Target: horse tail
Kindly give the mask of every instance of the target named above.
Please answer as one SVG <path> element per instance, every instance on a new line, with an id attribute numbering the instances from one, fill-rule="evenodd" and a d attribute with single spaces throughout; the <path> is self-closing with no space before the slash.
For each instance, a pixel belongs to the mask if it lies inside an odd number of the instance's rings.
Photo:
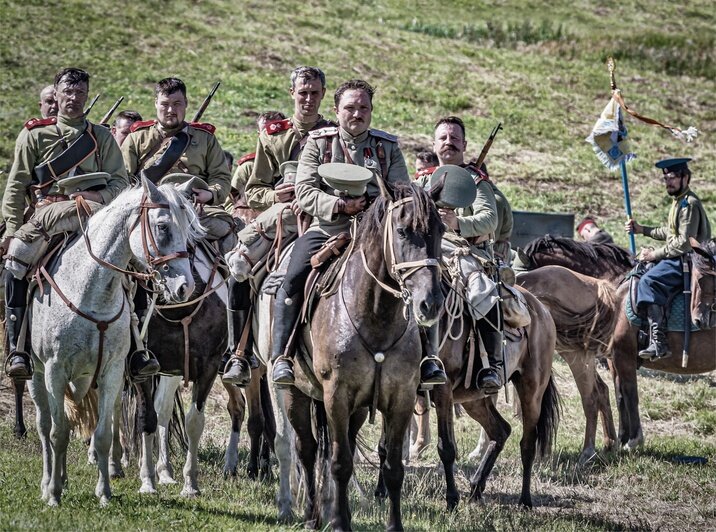
<path id="1" fill-rule="evenodd" d="M 263 438 L 269 446 L 271 452 L 275 454 L 274 443 L 277 431 L 275 418 L 269 390 L 268 376 L 266 375 L 260 380 L 260 400 L 264 421 Z"/>
<path id="2" fill-rule="evenodd" d="M 316 460 L 315 471 L 316 485 L 316 499 L 317 503 L 314 507 L 314 515 L 310 517 L 317 523 L 327 522 L 331 507 L 333 498 L 332 489 L 333 484 L 330 477 L 331 451 L 331 441 L 324 402 L 314 400 L 314 424 L 316 437 L 318 446 Z"/>
<path id="3" fill-rule="evenodd" d="M 83 398 L 77 403 L 72 396 L 71 392 L 68 388 L 65 392 L 64 410 L 72 429 L 76 429 L 82 439 L 87 439 L 92 437 L 98 422 L 98 395 L 96 389 L 90 388 Z"/>
<path id="4" fill-rule="evenodd" d="M 542 397 L 540 413 L 536 428 L 537 434 L 537 446 L 540 456 L 543 457 L 550 452 L 554 441 L 556 441 L 557 432 L 562 410 L 561 399 L 555 384 L 553 375 L 550 376 L 548 383 Z"/>

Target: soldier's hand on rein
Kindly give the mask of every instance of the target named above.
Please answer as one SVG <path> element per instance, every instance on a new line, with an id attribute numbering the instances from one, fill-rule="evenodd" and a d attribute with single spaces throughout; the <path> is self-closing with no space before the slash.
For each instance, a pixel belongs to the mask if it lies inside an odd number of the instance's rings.
<path id="1" fill-rule="evenodd" d="M 366 205 L 366 200 L 364 195 L 360 197 L 352 198 L 340 198 L 336 204 L 337 212 L 352 216 L 361 212 L 365 209 Z"/>
<path id="2" fill-rule="evenodd" d="M 213 199 L 213 195 L 211 191 L 206 190 L 202 189 L 192 188 L 192 191 L 196 202 L 198 203 L 205 204 L 210 203 Z"/>
<path id="3" fill-rule="evenodd" d="M 86 191 L 81 191 L 70 194 L 70 199 L 74 199 L 79 196 L 83 197 L 86 200 L 95 202 L 100 203 L 104 203 L 103 199 L 100 193 L 96 191 L 84 190 Z"/>
<path id="4" fill-rule="evenodd" d="M 638 258 L 642 261 L 649 262 L 653 262 L 655 259 L 654 251 L 653 248 L 643 248 L 640 253 Z"/>
<path id="5" fill-rule="evenodd" d="M 291 203 L 290 207 L 292 212 L 295 214 L 293 215 L 299 216 L 304 212 L 298 204 L 297 200 L 294 199 Z"/>
<path id="6" fill-rule="evenodd" d="M 293 184 L 287 183 L 279 185 L 275 188 L 276 195 L 279 202 L 283 203 L 292 201 L 295 197 L 295 188 Z"/>
<path id="7" fill-rule="evenodd" d="M 459 227 L 459 223 L 456 215 L 454 209 L 439 208 L 439 213 L 444 224 L 449 228 L 456 231 Z"/>

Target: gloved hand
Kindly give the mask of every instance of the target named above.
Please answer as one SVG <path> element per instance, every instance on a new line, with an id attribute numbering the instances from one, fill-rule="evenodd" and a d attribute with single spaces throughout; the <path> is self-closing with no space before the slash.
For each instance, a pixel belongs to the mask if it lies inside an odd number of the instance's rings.
<path id="1" fill-rule="evenodd" d="M 364 210 L 366 206 L 366 201 L 365 196 L 354 198 L 340 198 L 336 205 L 337 212 L 351 216 L 355 215 Z"/>

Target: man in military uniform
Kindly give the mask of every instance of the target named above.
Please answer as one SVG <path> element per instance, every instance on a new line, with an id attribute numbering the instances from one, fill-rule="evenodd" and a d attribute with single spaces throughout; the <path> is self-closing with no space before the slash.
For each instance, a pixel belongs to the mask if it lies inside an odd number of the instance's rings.
<path id="1" fill-rule="evenodd" d="M 40 93 L 39 107 L 42 119 L 57 116 L 58 112 L 57 101 L 55 97 L 55 89 L 54 85 L 47 85 Z"/>
<path id="2" fill-rule="evenodd" d="M 118 145 L 121 147 L 131 130 L 131 126 L 136 122 L 142 121 L 142 117 L 137 111 L 129 110 L 123 110 L 118 114 L 111 127 L 110 130 Z"/>
<path id="3" fill-rule="evenodd" d="M 440 208 L 440 214 L 448 230 L 444 239 L 449 241 L 451 232 L 467 241 L 472 255 L 481 263 L 487 265 L 494 263 L 494 256 L 492 244 L 499 221 L 495 195 L 493 188 L 485 171 L 465 162 L 464 156 L 467 145 L 464 122 L 458 117 L 448 116 L 437 121 L 434 130 L 434 150 L 438 157 L 440 166 L 453 165 L 463 168 L 472 176 L 476 185 L 475 199 L 470 206 L 462 208 Z M 503 385 L 502 376 L 504 369 L 502 346 L 502 331 L 497 329 L 494 325 L 501 323 L 499 305 L 493 305 L 483 319 L 477 320 L 476 327 L 488 356 L 489 368 L 484 368 L 478 375 L 477 386 L 489 393 L 496 392 Z M 430 191 L 432 175 L 425 175 L 418 180 Z M 431 191 L 436 201 L 435 193 Z"/>
<path id="4" fill-rule="evenodd" d="M 155 85 L 155 105 L 157 116 L 155 120 L 135 122 L 131 127 L 131 131 L 122 146 L 122 155 L 130 177 L 143 175 L 155 183 L 161 184 L 165 179 L 176 184 L 186 183 L 197 178 L 202 181 L 201 185 L 191 189 L 192 200 L 199 206 L 201 224 L 207 229 L 206 240 L 217 242 L 219 250 L 222 255 L 235 246 L 234 222 L 231 216 L 222 207 L 230 191 L 230 170 L 226 163 L 224 152 L 214 134 L 215 128 L 210 124 L 184 121 L 188 103 L 185 84 L 179 78 L 164 78 Z M 138 287 L 135 306 L 139 320 L 144 320 L 147 310 L 146 294 Z"/>
<path id="5" fill-rule="evenodd" d="M 296 213 L 294 183 L 279 182 L 282 178 L 280 170 L 283 163 L 297 160 L 308 138 L 308 132 L 332 125 L 319 114 L 321 101 L 325 95 L 325 74 L 318 67 L 300 66 L 291 72 L 289 92 L 294 102 L 294 110 L 292 118 L 268 121 L 260 130 L 251 175 L 245 185 L 244 194 L 249 207 L 264 214 L 259 222 L 263 226 L 275 226 L 280 215 L 283 219 L 284 232 L 297 231 L 297 223 L 295 214 L 276 205 L 291 204 Z M 230 314 L 233 318 L 230 328 L 230 350 L 234 352 L 250 306 L 250 286 L 248 282 L 232 284 L 228 287 L 236 293 L 232 300 L 246 302 L 243 308 L 230 308 Z M 224 382 L 236 382 L 242 380 L 242 366 L 235 357 L 227 359 L 223 378 Z M 260 237 L 256 224 L 249 224 L 239 233 L 238 238 L 243 243 L 251 247 Z"/>
<path id="6" fill-rule="evenodd" d="M 642 226 L 632 219 L 625 224 L 625 231 L 637 234 L 643 234 L 655 240 L 665 241 L 664 245 L 655 249 L 647 248 L 641 251 L 640 260 L 657 263 L 639 280 L 637 303 L 637 311 L 642 312 L 646 310 L 650 331 L 650 345 L 639 353 L 640 358 L 659 359 L 670 355 L 664 322 L 664 308 L 670 296 L 683 288 L 682 256 L 692 250 L 689 240 L 690 236 L 701 242 L 711 239 L 710 223 L 701 201 L 689 188 L 691 172 L 688 166 L 689 158 L 663 159 L 656 163 L 656 167 L 662 170 L 666 191 L 673 201 L 669 212 L 667 225 L 656 227 Z"/>
<path id="7" fill-rule="evenodd" d="M 53 235 L 61 232 L 76 230 L 79 226 L 73 199 L 78 196 L 85 198 L 93 211 L 110 202 L 129 183 L 120 152 L 108 129 L 91 124 L 85 117 L 84 109 L 89 91 L 89 73 L 77 68 L 67 68 L 60 71 L 55 78 L 54 87 L 58 109 L 57 117 L 28 121 L 17 138 L 13 165 L 9 174 L 2 202 L 2 212 L 6 225 L 6 238 L 0 246 L 3 254 L 8 251 L 5 283 L 7 326 L 7 336 L 10 348 L 6 368 L 9 376 L 22 379 L 31 377 L 30 354 L 19 350 L 17 344 L 26 306 L 28 284 L 25 275 L 36 256 L 19 255 L 25 251 L 39 247 Z M 56 183 L 59 179 L 104 171 L 101 178 L 91 180 L 90 187 L 65 195 Z M 27 205 L 34 205 L 35 211 L 28 223 L 23 223 Z M 79 178 L 72 180 L 81 185 Z"/>
<path id="8" fill-rule="evenodd" d="M 378 180 L 390 184 L 410 182 L 403 155 L 394 136 L 379 130 L 370 129 L 374 90 L 366 81 L 352 80 L 342 84 L 335 92 L 334 101 L 339 127 L 328 127 L 311 132 L 300 159 L 296 179 L 296 196 L 299 207 L 314 218 L 312 224 L 307 232 L 296 241 L 285 278 L 276 295 L 272 336 L 273 381 L 286 386 L 293 383 L 292 352 L 286 352 L 289 337 L 297 322 L 300 311 L 304 285 L 311 268 L 310 257 L 320 249 L 329 237 L 348 230 L 351 217 L 363 211 L 367 206 L 366 197 L 374 197 L 380 194 Z M 319 167 L 328 162 L 341 162 L 365 167 L 373 173 L 365 194 L 357 197 L 336 195 L 321 179 Z M 437 343 L 430 349 L 426 349 L 428 355 L 421 364 L 421 381 L 425 384 L 440 384 L 446 382 L 446 375 L 437 362 Z"/>
<path id="9" fill-rule="evenodd" d="M 416 170 L 414 178 L 418 179 L 425 175 L 430 175 L 440 164 L 436 153 L 430 150 L 422 150 L 416 154 L 415 166 Z"/>
<path id="10" fill-rule="evenodd" d="M 496 258 L 504 264 L 510 266 L 512 257 L 511 239 L 514 223 L 512 209 L 508 199 L 505 195 L 490 178 L 483 163 L 483 169 L 490 185 L 495 196 L 498 222 L 495 232 L 493 247 L 493 252 Z"/>
<path id="11" fill-rule="evenodd" d="M 613 244 L 613 238 L 608 232 L 598 226 L 595 220 L 590 216 L 586 216 L 579 224 L 577 228 L 577 233 L 587 242 L 594 244 Z"/>

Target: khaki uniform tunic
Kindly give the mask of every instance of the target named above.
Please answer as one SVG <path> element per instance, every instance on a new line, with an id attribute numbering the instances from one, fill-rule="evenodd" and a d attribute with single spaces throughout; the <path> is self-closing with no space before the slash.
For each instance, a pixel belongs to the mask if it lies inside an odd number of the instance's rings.
<path id="1" fill-rule="evenodd" d="M 322 128 L 332 124 L 319 115 L 318 120 L 311 122 L 301 122 L 293 118 L 273 122 L 260 132 L 257 144 L 256 153 L 253 170 L 245 188 L 245 195 L 247 203 L 251 208 L 263 211 L 278 202 L 274 189 L 275 183 L 280 177 L 280 165 L 284 162 L 296 159 L 300 154 L 300 145 L 310 131 Z"/>
<path id="2" fill-rule="evenodd" d="M 659 227 L 644 227 L 644 234 L 656 240 L 665 241 L 665 245 L 654 250 L 655 260 L 678 257 L 692 250 L 688 237 L 693 237 L 702 242 L 711 238 L 711 230 L 709 221 L 701 201 L 688 187 L 680 196 L 674 197 L 668 218 L 667 225 Z"/>
<path id="3" fill-rule="evenodd" d="M 54 158 L 64 151 L 62 140 L 68 145 L 81 135 L 89 122 L 83 117 L 72 119 L 59 114 L 56 124 L 44 125 L 31 128 L 24 127 L 17 138 L 13 165 L 10 171 L 2 201 L 2 214 L 7 225 L 6 236 L 15 236 L 24 241 L 32 241 L 41 234 L 29 223 L 18 233 L 23 223 L 23 216 L 26 205 L 36 201 L 29 186 L 37 183 L 32 170 L 37 166 Z M 120 151 L 108 128 L 89 123 L 90 130 L 97 142 L 97 150 L 78 165 L 76 173 L 106 172 L 110 174 L 106 188 L 99 191 L 105 204 L 115 198 L 129 184 Z M 53 212 L 52 216 L 42 216 L 42 226 L 52 235 L 52 225 L 56 220 L 56 216 L 64 215 L 64 211 L 75 211 L 75 201 L 67 201 L 53 204 L 42 208 L 35 213 L 36 218 L 42 215 L 42 211 L 48 209 L 47 213 Z M 54 184 L 45 189 L 45 195 L 53 195 L 60 194 L 59 188 Z M 69 172 L 56 177 L 61 178 L 70 176 Z"/>
<path id="4" fill-rule="evenodd" d="M 314 219 L 308 231 L 320 231 L 330 236 L 349 230 L 351 217 L 332 212 L 339 197 L 331 193 L 332 189 L 322 181 L 318 173 L 318 167 L 325 162 L 344 162 L 366 167 L 374 173 L 374 179 L 367 184 L 367 195 L 374 197 L 381 193 L 376 181 L 382 177 L 388 183 L 410 183 L 407 167 L 402 153 L 397 143 L 397 137 L 381 131 L 371 129 L 355 137 L 339 127 L 330 127 L 312 131 L 300 158 L 296 178 L 296 196 L 299 206 Z M 385 176 L 382 172 L 379 153 L 384 152 Z M 325 155 L 330 142 L 331 160 L 325 161 Z"/>

